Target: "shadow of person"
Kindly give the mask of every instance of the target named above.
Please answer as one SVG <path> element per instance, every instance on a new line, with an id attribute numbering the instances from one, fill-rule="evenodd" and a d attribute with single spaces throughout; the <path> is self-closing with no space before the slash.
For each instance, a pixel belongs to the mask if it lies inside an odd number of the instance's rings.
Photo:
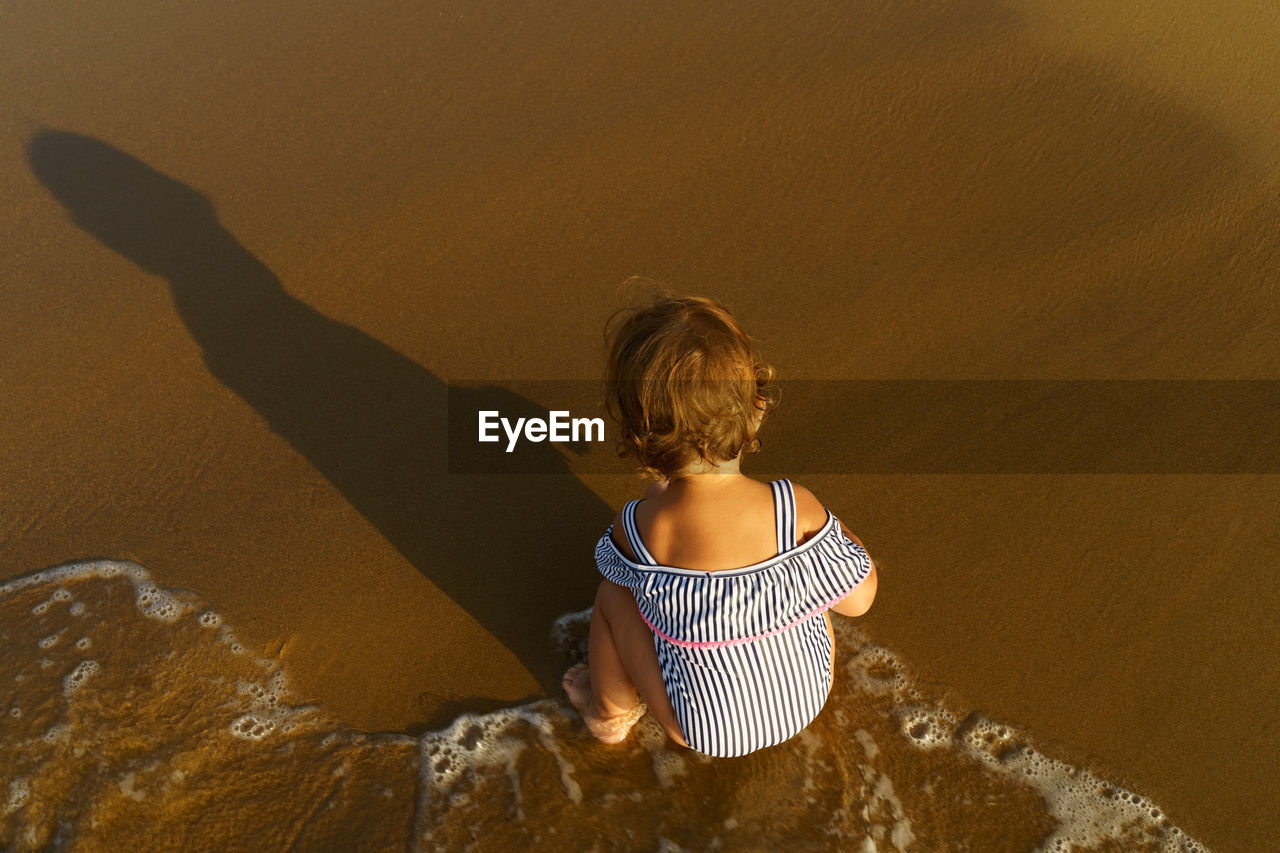
<path id="1" fill-rule="evenodd" d="M 501 476 L 449 476 L 447 454 L 448 406 L 494 408 L 523 417 L 546 412 L 523 397 L 499 388 L 454 389 L 417 363 L 361 331 L 324 316 L 287 293 L 278 278 L 223 227 L 207 197 L 103 141 L 70 132 L 42 130 L 29 139 L 26 156 L 35 175 L 86 232 L 148 272 L 167 279 L 177 309 L 214 376 L 243 399 L 319 471 L 416 568 L 512 652 L 546 690 L 558 689 L 559 663 L 547 639 L 554 617 L 588 603 L 594 583 L 591 572 L 572 569 L 588 559 L 592 543 L 613 516 L 607 505 L 569 473 L 563 458 L 550 444 L 522 444 L 524 473 Z"/>

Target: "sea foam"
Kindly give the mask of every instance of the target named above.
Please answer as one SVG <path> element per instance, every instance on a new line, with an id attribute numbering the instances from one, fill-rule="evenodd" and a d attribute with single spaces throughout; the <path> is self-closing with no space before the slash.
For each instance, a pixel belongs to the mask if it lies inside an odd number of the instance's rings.
<path id="1" fill-rule="evenodd" d="M 714 760 L 674 745 L 651 717 L 644 717 L 622 745 L 596 743 L 563 698 L 552 698 L 484 714 L 463 714 L 449 727 L 417 736 L 359 733 L 293 696 L 281 662 L 248 654 L 222 616 L 191 593 L 164 588 L 136 563 L 95 560 L 42 571 L 0 584 L 0 617 L 4 647 L 0 667 L 7 735 L 0 747 L 0 840 L 15 850 L 73 846 L 148 847 L 167 837 L 195 849 L 341 846 L 359 832 L 371 846 L 428 850 L 699 849 L 836 849 L 902 851 L 1000 845 L 1049 853 L 1111 849 L 1202 852 L 1152 801 L 1040 752 L 1022 732 L 927 698 L 903 662 L 848 622 L 837 620 L 839 665 L 830 701 L 810 727 L 787 743 L 740 759 Z M 571 662 L 585 656 L 590 610 L 558 619 L 551 640 Z M 193 841 L 184 827 L 199 822 L 204 833 Z"/>

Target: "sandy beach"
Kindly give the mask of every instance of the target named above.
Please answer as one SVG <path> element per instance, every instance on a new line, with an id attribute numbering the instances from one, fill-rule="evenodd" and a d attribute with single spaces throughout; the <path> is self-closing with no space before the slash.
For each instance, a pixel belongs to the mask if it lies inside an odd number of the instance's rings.
<path id="1" fill-rule="evenodd" d="M 563 664 L 545 637 L 553 619 L 591 604 L 594 541 L 642 482 L 624 473 L 581 473 L 547 455 L 553 474 L 449 474 L 446 398 L 473 380 L 591 380 L 600 376 L 602 327 L 638 274 L 726 302 L 785 380 L 1280 380 L 1280 110 L 1280 10 L 1263 0 L 1197 4 L 951 0 L 906 8 L 890 3 L 727 6 L 563 4 L 551 10 L 482 3 L 166 7 L 133 1 L 97 9 L 8 8 L 0 38 L 0 352 L 0 579 L 85 557 L 136 560 L 161 582 L 211 601 L 255 652 L 282 658 L 301 696 L 357 729 L 418 732 L 444 726 L 458 714 L 557 693 Z M 798 478 L 863 539 L 881 571 L 881 595 L 862 626 L 956 705 L 1024 729 L 1042 749 L 1141 792 L 1211 851 L 1260 851 L 1274 844 L 1280 742 L 1276 567 L 1280 478 L 1269 473 L 871 474 L 838 470 Z M 836 429 L 790 425 L 787 451 L 857 445 L 860 413 L 849 411 Z M 767 432 L 764 454 L 743 468 L 773 475 Z"/>

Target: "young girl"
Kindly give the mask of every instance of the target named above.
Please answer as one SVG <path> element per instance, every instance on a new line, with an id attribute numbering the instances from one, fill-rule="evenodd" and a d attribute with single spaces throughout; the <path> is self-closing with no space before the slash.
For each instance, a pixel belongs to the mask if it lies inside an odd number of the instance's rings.
<path id="1" fill-rule="evenodd" d="M 770 403 L 764 393 L 773 371 L 762 364 L 748 336 L 723 305 L 708 299 L 663 297 L 645 309 L 624 314 L 608 330 L 607 403 L 622 430 L 619 452 L 634 457 L 655 480 L 643 499 L 630 501 L 595 547 L 596 562 L 602 575 L 589 628 L 588 663 L 570 667 L 563 680 L 566 692 L 591 733 L 605 743 L 620 743 L 647 707 L 674 741 L 711 756 L 738 756 L 785 741 L 807 726 L 823 707 L 831 686 L 834 642 L 828 610 L 855 617 L 869 609 L 877 588 L 875 569 L 860 542 L 805 489 L 783 480 L 762 484 L 739 471 L 742 455 L 759 450 L 757 432 Z"/>

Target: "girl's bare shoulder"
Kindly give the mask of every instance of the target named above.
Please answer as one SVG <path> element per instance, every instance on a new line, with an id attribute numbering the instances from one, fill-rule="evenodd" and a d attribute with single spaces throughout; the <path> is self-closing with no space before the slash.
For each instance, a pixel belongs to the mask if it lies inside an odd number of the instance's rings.
<path id="1" fill-rule="evenodd" d="M 793 482 L 792 486 L 795 494 L 798 542 L 803 542 L 821 530 L 826 524 L 828 515 L 827 510 L 817 498 L 805 487 Z"/>

